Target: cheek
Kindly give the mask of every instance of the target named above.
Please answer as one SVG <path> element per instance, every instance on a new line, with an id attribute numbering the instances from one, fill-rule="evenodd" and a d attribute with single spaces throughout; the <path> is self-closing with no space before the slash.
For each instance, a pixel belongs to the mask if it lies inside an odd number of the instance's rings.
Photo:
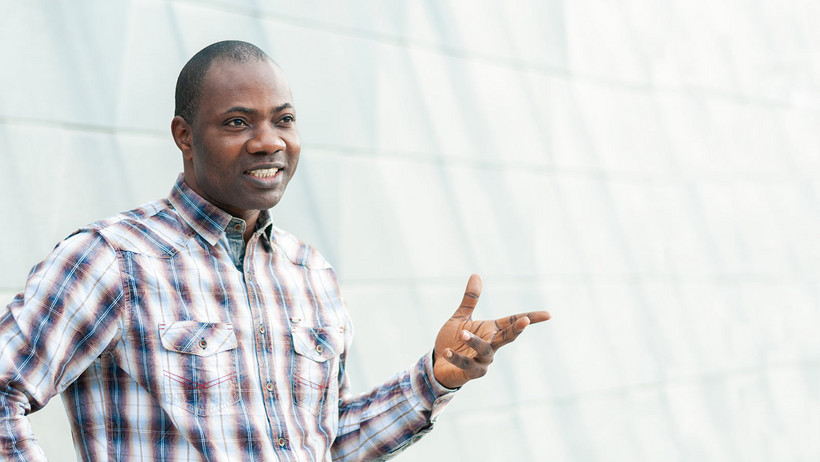
<path id="1" fill-rule="evenodd" d="M 290 145 L 289 154 L 291 164 L 294 166 L 294 170 L 298 164 L 300 156 L 301 147 L 297 139 L 296 143 Z"/>
<path id="2" fill-rule="evenodd" d="M 230 170 L 231 160 L 229 147 L 217 140 L 211 140 L 209 142 L 199 146 L 198 155 L 198 165 L 205 170 L 201 173 L 218 178 Z"/>
<path id="3" fill-rule="evenodd" d="M 211 195 L 218 191 L 222 190 L 228 176 L 229 168 L 222 158 L 216 155 L 211 150 L 202 149 L 197 152 L 194 158 L 194 165 L 198 184 L 207 194 Z"/>

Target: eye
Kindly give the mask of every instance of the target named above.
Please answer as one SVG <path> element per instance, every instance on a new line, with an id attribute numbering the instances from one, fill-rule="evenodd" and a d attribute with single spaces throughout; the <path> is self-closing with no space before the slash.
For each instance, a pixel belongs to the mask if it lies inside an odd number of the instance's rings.
<path id="1" fill-rule="evenodd" d="M 289 114 L 284 116 L 280 119 L 280 123 L 287 125 L 291 124 L 295 122 L 295 117 Z"/>
<path id="2" fill-rule="evenodd" d="M 247 124 L 245 120 L 241 118 L 233 118 L 226 121 L 225 125 L 233 127 L 238 127 L 247 126 Z"/>

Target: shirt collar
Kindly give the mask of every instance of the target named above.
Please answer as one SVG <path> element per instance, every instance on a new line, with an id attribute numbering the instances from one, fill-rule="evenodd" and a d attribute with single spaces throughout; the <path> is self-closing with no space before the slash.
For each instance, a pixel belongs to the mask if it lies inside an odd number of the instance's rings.
<path id="1" fill-rule="evenodd" d="M 183 219 L 191 228 L 211 245 L 215 245 L 218 241 L 233 217 L 228 213 L 212 204 L 192 190 L 184 181 L 184 175 L 180 173 L 169 195 L 169 201 Z M 262 210 L 257 220 L 256 232 L 262 231 L 263 235 L 269 240 L 272 234 L 272 219 L 268 210 Z"/>
<path id="2" fill-rule="evenodd" d="M 271 213 L 267 209 L 261 210 L 257 219 L 256 232 L 261 232 L 269 240 L 271 240 L 273 224 Z"/>
<path id="3" fill-rule="evenodd" d="M 273 223 L 270 214 L 268 210 L 261 210 L 257 220 L 256 227 L 254 231 L 256 233 L 261 233 L 270 240 L 272 227 Z M 239 233 L 244 233 L 246 225 L 246 223 L 243 219 L 236 217 L 231 217 L 230 220 L 225 229 L 226 234 Z"/>

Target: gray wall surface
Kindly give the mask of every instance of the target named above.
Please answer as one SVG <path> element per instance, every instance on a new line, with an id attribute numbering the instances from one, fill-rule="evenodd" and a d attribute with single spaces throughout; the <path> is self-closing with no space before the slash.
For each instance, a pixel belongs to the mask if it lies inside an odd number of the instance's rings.
<path id="1" fill-rule="evenodd" d="M 378 383 L 427 352 L 441 323 L 454 311 L 470 272 L 484 275 L 484 295 L 476 313 L 487 318 L 545 307 L 555 319 L 533 328 L 498 355 L 489 375 L 461 390 L 430 435 L 398 458 L 402 460 L 552 461 L 820 461 L 820 26 L 820 2 L 813 0 L 646 0 L 412 1 L 95 0 L 0 2 L 0 294 L 4 305 L 23 286 L 28 269 L 78 226 L 166 195 L 182 166 L 169 130 L 177 72 L 189 57 L 210 42 L 230 38 L 255 42 L 280 63 L 292 82 L 303 146 L 300 170 L 274 215 L 275 223 L 315 245 L 336 266 L 358 331 L 348 366 L 356 391 Z M 66 460 L 73 450 L 59 398 L 31 417 L 45 449 L 53 461 Z"/>

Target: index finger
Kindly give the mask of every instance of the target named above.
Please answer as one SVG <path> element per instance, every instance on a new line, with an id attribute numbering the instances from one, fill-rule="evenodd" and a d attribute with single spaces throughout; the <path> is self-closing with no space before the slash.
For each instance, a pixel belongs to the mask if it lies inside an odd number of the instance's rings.
<path id="1" fill-rule="evenodd" d="M 453 315 L 453 318 L 459 318 L 470 319 L 472 315 L 473 311 L 476 306 L 482 290 L 482 282 L 481 277 L 477 274 L 472 274 L 469 279 L 460 305 Z"/>
<path id="2" fill-rule="evenodd" d="M 498 329 L 504 329 L 513 324 L 519 319 L 523 317 L 529 318 L 531 324 L 542 322 L 550 319 L 551 317 L 550 313 L 546 311 L 531 311 L 533 312 L 520 313 L 503 318 L 498 318 L 495 322 Z"/>

